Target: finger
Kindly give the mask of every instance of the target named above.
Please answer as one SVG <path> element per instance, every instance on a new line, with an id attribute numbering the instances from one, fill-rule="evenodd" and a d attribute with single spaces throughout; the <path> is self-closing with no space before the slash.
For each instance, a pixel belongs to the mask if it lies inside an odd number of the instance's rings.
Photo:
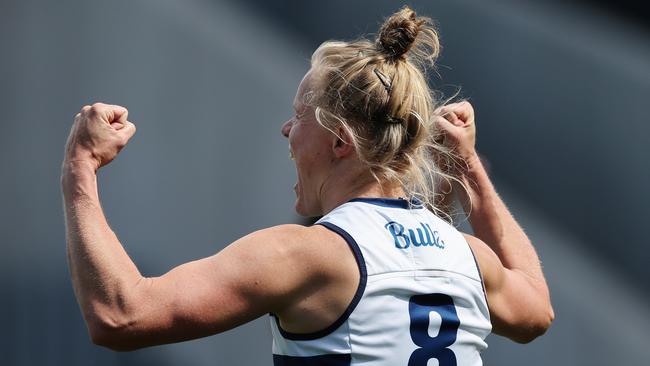
<path id="1" fill-rule="evenodd" d="M 90 117 L 98 117 L 102 121 L 109 124 L 118 123 L 119 125 L 112 126 L 118 130 L 123 127 L 125 121 L 128 116 L 128 110 L 122 106 L 116 105 L 111 105 L 98 102 L 93 104 L 90 108 L 86 109 L 86 114 Z"/>
<path id="2" fill-rule="evenodd" d="M 461 126 L 469 122 L 473 119 L 474 111 L 472 105 L 468 101 L 464 100 L 464 101 L 449 104 L 443 107 L 445 112 L 445 116 L 457 126 Z M 453 114 L 455 116 L 450 116 Z"/>
<path id="3" fill-rule="evenodd" d="M 120 130 L 124 128 L 126 124 L 128 117 L 128 110 L 121 106 L 115 105 L 111 105 L 113 113 L 113 119 L 110 123 L 112 127 L 116 130 Z"/>
<path id="4" fill-rule="evenodd" d="M 124 121 L 123 128 L 120 129 L 119 132 L 125 140 L 126 141 L 130 140 L 131 137 L 135 134 L 136 130 L 136 125 L 129 121 Z"/>
<path id="5" fill-rule="evenodd" d="M 455 111 L 456 107 L 453 103 L 442 108 L 441 109 L 441 116 L 456 126 L 460 126 L 464 123 L 460 120 L 459 120 L 457 115 Z"/>
<path id="6" fill-rule="evenodd" d="M 104 104 L 102 107 L 102 111 L 106 121 L 110 124 L 116 129 L 120 129 L 124 127 L 128 117 L 128 110 L 124 107 L 117 105 L 110 105 Z"/>
<path id="7" fill-rule="evenodd" d="M 464 122 L 468 122 L 473 116 L 474 112 L 473 110 L 473 106 L 467 101 L 462 101 L 454 108 L 454 112 L 458 117 L 458 118 Z"/>
<path id="8" fill-rule="evenodd" d="M 439 115 L 434 118 L 434 123 L 435 131 L 433 136 L 434 138 L 434 142 L 441 145 L 445 145 L 445 139 L 448 133 L 450 128 L 454 128 L 451 122 L 445 118 Z"/>
<path id="9" fill-rule="evenodd" d="M 437 130 L 441 131 L 442 134 L 445 134 L 454 130 L 458 129 L 459 127 L 457 126 L 452 122 L 448 119 L 442 116 L 438 116 L 434 118 L 434 123 Z"/>
<path id="10" fill-rule="evenodd" d="M 119 122 L 123 124 L 125 124 L 127 121 L 128 116 L 128 112 L 127 108 L 117 105 L 111 105 L 110 107 L 112 108 L 113 112 L 113 118 L 114 116 L 113 122 Z"/>

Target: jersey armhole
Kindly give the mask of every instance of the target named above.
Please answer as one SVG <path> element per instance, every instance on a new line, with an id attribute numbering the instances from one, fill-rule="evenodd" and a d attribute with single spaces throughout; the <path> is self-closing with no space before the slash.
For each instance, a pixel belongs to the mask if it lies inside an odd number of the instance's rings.
<path id="1" fill-rule="evenodd" d="M 474 261 L 478 274 L 480 280 L 483 293 L 486 305 L 488 309 L 488 316 L 489 314 L 489 304 L 484 281 L 480 266 L 473 249 L 472 248 L 472 247 L 467 240 L 463 237 L 463 239 L 467 245 Z"/>
<path id="2" fill-rule="evenodd" d="M 280 333 L 285 339 L 294 340 L 315 340 L 327 336 L 339 328 L 349 317 L 360 301 L 365 290 L 367 282 L 367 271 L 365 261 L 362 253 L 356 241 L 343 229 L 334 224 L 327 222 L 318 222 L 317 225 L 321 225 L 341 236 L 349 246 L 353 253 L 359 270 L 360 276 L 359 284 L 352 300 L 342 315 L 333 323 L 327 327 L 319 331 L 308 333 L 294 333 L 286 331 L 280 326 L 279 318 L 275 314 L 271 314 L 275 320 L 278 329 Z"/>

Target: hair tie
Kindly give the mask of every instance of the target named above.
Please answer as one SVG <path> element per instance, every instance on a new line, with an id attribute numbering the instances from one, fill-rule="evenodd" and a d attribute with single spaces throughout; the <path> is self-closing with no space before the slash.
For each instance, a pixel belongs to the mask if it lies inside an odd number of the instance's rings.
<path id="1" fill-rule="evenodd" d="M 394 117 L 389 115 L 389 116 L 386 117 L 385 122 L 389 124 L 403 124 L 404 120 L 403 119 L 398 117 Z"/>

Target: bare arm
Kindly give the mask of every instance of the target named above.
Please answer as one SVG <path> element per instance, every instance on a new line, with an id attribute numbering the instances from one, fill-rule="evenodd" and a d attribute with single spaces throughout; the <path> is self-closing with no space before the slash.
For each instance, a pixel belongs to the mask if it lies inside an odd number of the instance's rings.
<path id="1" fill-rule="evenodd" d="M 310 242 L 305 236 L 308 229 L 297 225 L 285 225 L 256 232 L 238 240 L 216 255 L 179 266 L 160 277 L 148 278 L 142 276 L 107 223 L 100 204 L 95 173 L 99 168 L 112 160 L 135 132 L 134 126 L 126 120 L 127 112 L 123 107 L 97 104 L 90 107 L 85 107 L 76 118 L 68 140 L 62 171 L 62 189 L 64 198 L 69 266 L 75 294 L 92 338 L 95 343 L 117 350 L 129 350 L 147 346 L 186 340 L 221 332 L 271 312 L 279 313 L 295 300 L 309 295 L 324 286 L 328 277 L 314 261 L 323 257 L 300 243 Z"/>
<path id="2" fill-rule="evenodd" d="M 135 126 L 127 120 L 128 112 L 122 107 L 97 104 L 91 107 L 87 106 L 77 115 L 67 141 L 61 179 L 65 213 L 68 261 L 74 290 L 85 319 L 92 330 L 96 324 L 108 324 L 118 322 L 105 309 L 114 308 L 126 311 L 123 297 L 126 292 L 137 285 L 143 278 L 120 244 L 116 236 L 108 225 L 102 211 L 99 200 L 95 173 L 99 168 L 112 160 L 135 132 Z"/>
<path id="3" fill-rule="evenodd" d="M 516 221 L 496 191 L 477 155 L 467 161 L 467 169 L 462 176 L 462 180 L 468 190 L 456 189 L 464 209 L 469 215 L 469 220 L 475 236 L 488 244 L 498 257 L 506 268 L 518 271 L 528 277 L 535 283 L 539 284 L 540 290 L 547 291 L 546 285 L 538 256 L 530 240 L 521 227 Z"/>
<path id="4" fill-rule="evenodd" d="M 529 342 L 546 331 L 554 317 L 548 289 L 538 256 L 530 240 L 516 221 L 494 189 L 478 157 L 468 163 L 468 169 L 463 179 L 468 191 L 457 189 L 462 204 L 469 215 L 469 219 L 476 238 L 465 235 L 477 256 L 484 275 L 494 332 L 520 342 Z M 470 209 L 470 196 L 472 204 Z"/>
<path id="5" fill-rule="evenodd" d="M 520 342 L 527 342 L 546 331 L 554 317 L 547 286 L 538 257 L 531 242 L 497 193 L 474 148 L 475 134 L 473 109 L 469 103 L 463 102 L 443 107 L 440 112 L 445 117 L 437 119 L 438 125 L 445 130 L 446 138 L 464 163 L 457 166 L 455 173 L 464 184 L 467 190 L 457 187 L 455 191 L 469 218 L 473 230 L 476 237 L 466 236 L 477 256 L 484 278 L 495 332 Z"/>
<path id="6" fill-rule="evenodd" d="M 119 326 L 121 316 L 129 311 L 129 304 L 124 301 L 130 291 L 139 285 L 143 279 L 135 265 L 128 256 L 115 235 L 108 225 L 101 209 L 97 193 L 96 176 L 87 163 L 78 161 L 68 163 L 64 166 L 62 176 L 62 187 L 64 198 L 68 260 L 73 287 L 85 320 L 95 340 L 100 328 Z"/>

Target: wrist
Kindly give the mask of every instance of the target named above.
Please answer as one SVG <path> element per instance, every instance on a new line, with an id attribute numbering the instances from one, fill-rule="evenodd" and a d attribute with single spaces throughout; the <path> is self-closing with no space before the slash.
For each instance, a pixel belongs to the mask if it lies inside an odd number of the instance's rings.
<path id="1" fill-rule="evenodd" d="M 75 159 L 65 158 L 62 164 L 61 171 L 62 178 L 66 177 L 96 175 L 97 168 L 97 164 L 93 161 L 88 159 Z"/>
<path id="2" fill-rule="evenodd" d="M 77 143 L 75 144 L 68 143 L 65 148 L 64 159 L 62 165 L 62 173 L 80 173 L 85 174 L 87 168 L 91 169 L 94 174 L 99 168 L 99 162 L 93 153 L 88 149 Z"/>
<path id="3" fill-rule="evenodd" d="M 96 166 L 93 161 L 83 160 L 75 160 L 65 159 L 62 165 L 61 176 L 61 185 L 64 196 L 71 197 L 78 193 L 83 194 L 86 189 L 83 189 L 89 184 L 93 185 L 96 184 Z"/>
<path id="4" fill-rule="evenodd" d="M 482 182 L 487 175 L 487 173 L 482 162 L 480 155 L 475 151 L 467 154 L 462 157 L 461 161 L 456 164 L 456 176 L 464 186 L 463 193 L 466 195 L 473 195 L 479 181 Z"/>
<path id="5" fill-rule="evenodd" d="M 474 150 L 457 155 L 459 159 L 455 164 L 455 173 L 458 178 L 464 178 L 468 176 L 472 176 L 474 174 L 478 171 L 482 170 L 483 164 L 482 166 L 481 158 L 478 153 Z"/>
<path id="6" fill-rule="evenodd" d="M 466 167 L 467 173 L 474 173 L 478 170 L 483 170 L 483 165 L 482 160 L 479 154 L 478 154 L 475 150 L 465 156 L 464 159 Z"/>

